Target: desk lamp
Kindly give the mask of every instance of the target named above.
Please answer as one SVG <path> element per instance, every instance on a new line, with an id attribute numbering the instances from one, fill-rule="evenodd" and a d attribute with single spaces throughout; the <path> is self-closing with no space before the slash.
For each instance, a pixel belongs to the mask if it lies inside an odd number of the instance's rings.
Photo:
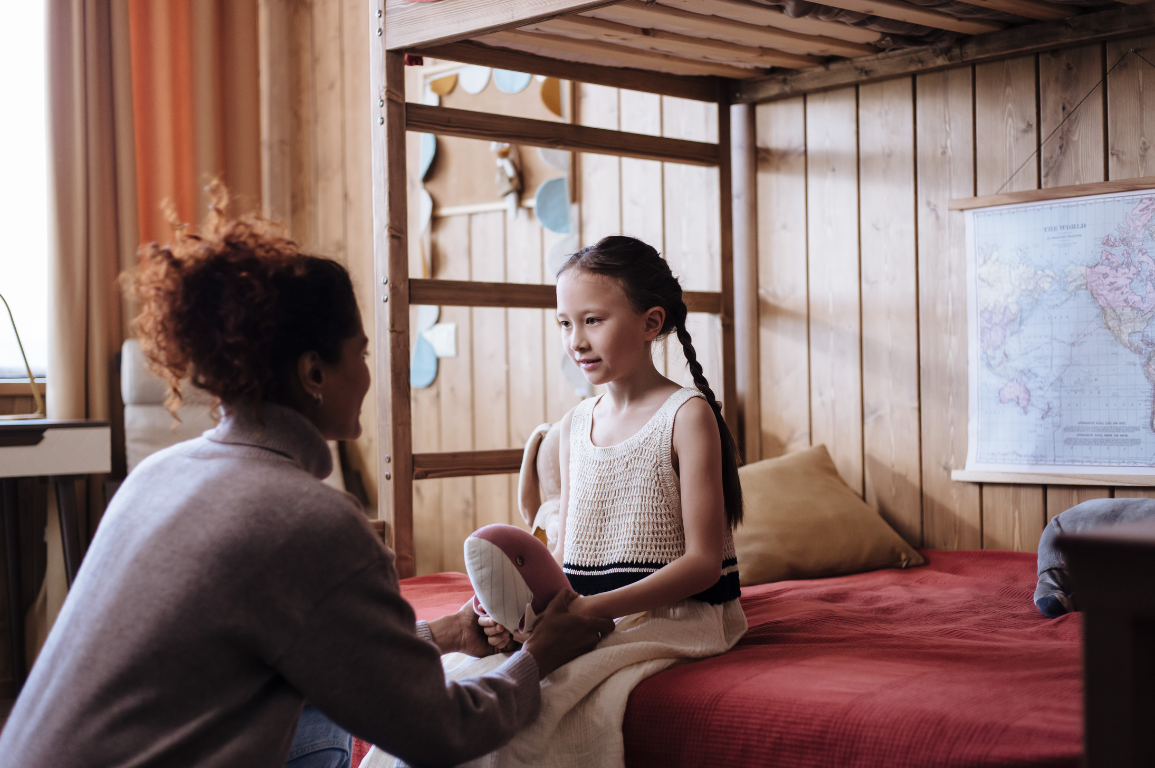
<path id="1" fill-rule="evenodd" d="M 0 420 L 35 419 L 46 418 L 45 406 L 23 348 L 10 306 L 1 293 L 0 298 L 7 310 L 15 337 L 24 363 L 36 408 L 35 413 L 23 414 L 0 415 Z"/>

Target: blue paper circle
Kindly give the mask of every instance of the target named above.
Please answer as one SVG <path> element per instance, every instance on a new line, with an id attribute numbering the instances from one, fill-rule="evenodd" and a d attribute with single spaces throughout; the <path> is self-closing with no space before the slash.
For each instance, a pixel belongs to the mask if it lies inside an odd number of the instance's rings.
<path id="1" fill-rule="evenodd" d="M 517 72 L 505 70 L 495 70 L 493 73 L 493 79 L 498 89 L 506 93 L 514 94 L 520 92 L 526 88 L 532 80 L 532 75 L 527 73 Z"/>
<path id="2" fill-rule="evenodd" d="M 438 369 L 438 361 L 432 345 L 422 336 L 418 335 L 412 358 L 410 373 L 411 386 L 415 388 L 425 388 L 431 385 L 436 378 Z"/>
<path id="3" fill-rule="evenodd" d="M 566 234 L 570 232 L 568 185 L 568 177 L 557 177 L 546 181 L 539 186 L 535 196 L 535 214 L 542 226 L 550 231 L 561 234 Z"/>
<path id="4" fill-rule="evenodd" d="M 431 168 L 436 156 L 437 150 L 437 140 L 434 134 L 424 133 L 420 135 L 420 167 L 419 176 L 422 181 L 427 179 Z"/>

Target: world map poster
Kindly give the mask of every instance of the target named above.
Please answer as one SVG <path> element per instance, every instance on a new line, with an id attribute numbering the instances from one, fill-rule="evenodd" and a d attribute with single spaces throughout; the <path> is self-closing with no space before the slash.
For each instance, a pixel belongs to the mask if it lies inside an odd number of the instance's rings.
<path id="1" fill-rule="evenodd" d="M 966 210 L 969 377 L 969 435 L 967 471 L 1108 474 L 1148 474 L 1155 465 L 1155 256 L 1155 190 L 1090 196 Z"/>

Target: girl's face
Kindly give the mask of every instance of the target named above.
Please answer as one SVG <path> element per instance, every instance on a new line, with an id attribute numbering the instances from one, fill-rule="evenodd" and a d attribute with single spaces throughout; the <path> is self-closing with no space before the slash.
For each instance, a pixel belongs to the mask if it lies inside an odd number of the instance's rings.
<path id="1" fill-rule="evenodd" d="M 616 280 L 572 268 L 561 276 L 557 285 L 557 317 L 562 330 L 563 342 L 567 353 L 583 372 L 589 382 L 595 385 L 604 384 L 637 371 L 646 365 L 653 366 L 650 349 L 651 343 L 660 331 L 664 320 L 664 310 L 656 307 L 641 314 L 635 310 Z"/>

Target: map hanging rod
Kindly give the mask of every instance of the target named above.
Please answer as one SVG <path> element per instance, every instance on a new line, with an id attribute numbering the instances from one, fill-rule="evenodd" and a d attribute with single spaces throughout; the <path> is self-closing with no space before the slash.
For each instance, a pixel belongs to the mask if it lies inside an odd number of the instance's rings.
<path id="1" fill-rule="evenodd" d="M 1107 194 L 1155 189 L 1155 175 L 1121 180 L 1088 183 L 1084 184 L 974 197 L 953 199 L 948 204 L 948 210 L 961 211 L 998 206 L 1054 200 L 1090 195 Z"/>

